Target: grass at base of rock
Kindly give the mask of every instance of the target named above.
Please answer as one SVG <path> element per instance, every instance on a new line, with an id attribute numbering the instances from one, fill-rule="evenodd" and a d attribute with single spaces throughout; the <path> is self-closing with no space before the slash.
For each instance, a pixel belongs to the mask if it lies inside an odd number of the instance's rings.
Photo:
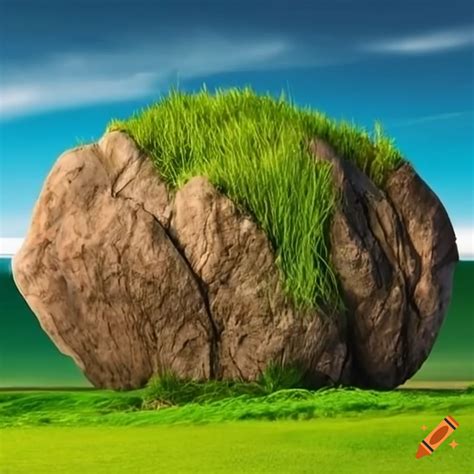
<path id="1" fill-rule="evenodd" d="M 340 155 L 352 161 L 378 184 L 382 184 L 387 173 L 401 165 L 402 158 L 389 139 L 383 136 L 380 126 L 376 126 L 373 136 L 361 129 L 347 123 L 333 121 L 321 113 L 298 109 L 283 98 L 277 100 L 269 96 L 259 96 L 248 89 L 209 94 L 206 90 L 192 96 L 178 91 L 127 120 L 110 122 L 108 129 L 126 131 L 150 157 L 163 179 L 173 189 L 178 189 L 193 176 L 203 175 L 247 213 L 251 214 L 268 236 L 276 253 L 276 262 L 282 274 L 285 289 L 298 305 L 310 307 L 319 306 L 341 308 L 342 304 L 335 275 L 330 265 L 327 229 L 337 198 L 332 182 L 330 166 L 326 163 L 316 163 L 308 148 L 309 140 L 317 136 L 331 144 Z"/>
<path id="2" fill-rule="evenodd" d="M 270 394 L 283 389 L 305 388 L 303 382 L 303 374 L 296 366 L 284 366 L 274 363 L 270 363 L 263 372 L 257 382 L 244 382 L 228 380 L 217 380 L 199 381 L 182 379 L 172 372 L 168 372 L 152 377 L 144 390 L 144 403 L 151 405 L 159 404 L 170 405 L 183 405 L 187 403 L 202 403 L 218 401 L 223 399 L 238 397 L 244 395 L 256 397 Z"/>
<path id="3" fill-rule="evenodd" d="M 309 419 L 333 417 L 357 417 L 414 413 L 421 411 L 441 411 L 446 414 L 454 414 L 460 410 L 474 410 L 474 392 L 471 388 L 463 391 L 407 390 L 383 392 L 354 389 L 326 389 L 315 391 L 300 389 L 281 390 L 268 395 L 242 395 L 214 401 L 188 403 L 181 406 L 156 405 L 152 410 L 145 402 L 146 396 L 144 390 L 129 392 L 95 391 L 75 391 L 53 392 L 44 391 L 18 392 L 0 392 L 0 427 L 29 426 L 130 426 L 185 423 L 208 423 L 247 420 L 260 420 Z"/>

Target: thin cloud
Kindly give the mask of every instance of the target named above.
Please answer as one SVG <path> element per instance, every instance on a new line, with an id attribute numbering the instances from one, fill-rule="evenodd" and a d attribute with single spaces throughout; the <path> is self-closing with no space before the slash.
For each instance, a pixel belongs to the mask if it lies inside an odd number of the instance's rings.
<path id="1" fill-rule="evenodd" d="M 474 26 L 472 26 L 449 30 L 438 31 L 427 33 L 388 39 L 381 39 L 369 42 L 369 43 L 362 45 L 361 49 L 368 52 L 392 54 L 409 55 L 432 53 L 458 49 L 474 45 Z"/>
<path id="2" fill-rule="evenodd" d="M 450 120 L 464 118 L 468 116 L 473 115 L 474 111 L 463 111 L 443 113 L 411 118 L 397 122 L 390 125 L 393 127 L 403 127 L 428 123 Z"/>
<path id="3" fill-rule="evenodd" d="M 46 111 L 101 103 L 121 101 L 155 96 L 173 82 L 222 73 L 241 71 L 253 71 L 295 67 L 317 67 L 361 61 L 376 53 L 407 54 L 418 54 L 456 48 L 474 44 L 474 33 L 472 28 L 460 29 L 388 40 L 372 41 L 359 47 L 330 36 L 315 37 L 310 45 L 304 42 L 291 40 L 282 36 L 247 37 L 218 35 L 209 33 L 189 34 L 171 42 L 150 43 L 143 40 L 122 50 L 100 51 L 88 51 L 50 55 L 45 61 L 6 67 L 2 70 L 0 86 L 0 120 Z"/>
<path id="4" fill-rule="evenodd" d="M 105 102 L 120 101 L 149 96 L 156 93 L 170 81 L 178 78 L 187 79 L 199 76 L 250 69 L 256 70 L 271 66 L 283 66 L 293 61 L 291 53 L 292 45 L 282 39 L 276 39 L 235 41 L 218 37 L 207 36 L 165 47 L 157 47 L 138 45 L 133 49 L 119 52 L 60 55 L 53 57 L 45 64 L 28 66 L 16 71 L 10 71 L 5 74 L 0 88 L 0 118 L 4 119 L 54 109 Z"/>
<path id="5" fill-rule="evenodd" d="M 0 91 L 0 118 L 9 118 L 45 110 L 65 108 L 84 104 L 119 101 L 141 97 L 149 93 L 153 89 L 154 78 L 146 74 L 136 74 L 129 77 L 104 79 L 100 78 L 86 78 L 79 80 L 72 78 L 47 81 L 40 81 L 7 87 Z"/>
<path id="6" fill-rule="evenodd" d="M 23 242 L 24 238 L 0 238 L 0 258 L 11 257 L 19 250 Z"/>
<path id="7" fill-rule="evenodd" d="M 456 227 L 455 232 L 457 239 L 457 244 L 459 253 L 462 260 L 474 260 L 474 227 Z"/>

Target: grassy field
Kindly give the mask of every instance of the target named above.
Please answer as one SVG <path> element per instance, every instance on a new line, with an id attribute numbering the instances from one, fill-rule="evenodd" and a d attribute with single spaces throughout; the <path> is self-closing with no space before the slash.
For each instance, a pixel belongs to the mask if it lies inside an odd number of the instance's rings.
<path id="1" fill-rule="evenodd" d="M 123 393 L 108 391 L 10 391 L 0 392 L 0 428 L 53 425 L 58 426 L 125 426 L 164 425 L 182 423 L 213 423 L 250 420 L 307 420 L 317 418 L 358 417 L 362 412 L 372 416 L 386 415 L 415 414 L 423 411 L 452 412 L 474 408 L 474 389 L 464 390 L 400 390 L 387 392 L 367 391 L 356 389 L 330 389 L 315 391 L 300 389 L 281 390 L 267 395 L 244 395 L 221 399 L 216 397 L 200 402 L 192 401 L 170 406 L 168 402 L 158 399 L 154 405 L 143 390 Z"/>
<path id="2" fill-rule="evenodd" d="M 300 389 L 286 389 L 267 394 L 245 394 L 221 399 L 225 390 L 183 387 L 188 397 L 176 397 L 176 391 L 151 384 L 150 388 L 129 392 L 119 392 L 95 390 L 69 391 L 0 391 L 0 472 L 5 473 L 150 473 L 315 473 L 380 473 L 421 472 L 472 473 L 474 465 L 474 389 L 442 391 L 438 390 L 400 390 L 383 392 L 354 389 L 327 389 L 316 391 Z M 448 414 L 455 417 L 461 425 L 452 437 L 460 445 L 454 450 L 446 442 L 430 458 L 414 459 L 417 446 L 427 433 L 420 428 L 425 425 L 432 429 Z M 168 400 L 175 398 L 175 404 L 170 406 Z"/>
<path id="3" fill-rule="evenodd" d="M 418 473 L 469 474 L 474 472 L 473 444 L 474 440 L 474 417 L 471 411 L 461 410 L 453 414 L 461 425 L 452 437 L 460 445 L 454 450 L 446 442 L 431 456 L 416 460 L 415 455 L 419 442 L 426 434 L 420 427 L 426 424 L 430 429 L 438 424 L 447 413 L 440 411 L 388 416 L 363 415 L 353 418 L 318 419 L 309 421 L 255 421 L 197 425 L 122 427 L 38 427 L 8 428 L 0 431 L 2 474 L 53 473 L 81 474 L 160 473 L 300 473 Z"/>
<path id="4" fill-rule="evenodd" d="M 365 472 L 376 473 L 423 472 L 466 473 L 473 472 L 474 414 L 474 390 L 450 391 L 433 391 L 403 390 L 388 392 L 365 391 L 356 389 L 328 389 L 314 392 L 300 389 L 287 389 L 264 395 L 246 395 L 214 400 L 207 394 L 209 401 L 184 403 L 176 406 L 150 405 L 149 393 L 145 390 L 123 393 L 108 391 L 0 391 L 0 472 L 5 473 L 153 473 L 205 473 L 244 473 Z M 454 451 L 445 443 L 431 458 L 415 459 L 416 446 L 426 434 L 421 429 L 422 424 L 432 428 L 448 413 L 456 418 L 461 425 L 453 437 L 460 445 Z"/>
<path id="5" fill-rule="evenodd" d="M 321 304 L 338 307 L 342 304 L 336 279 L 330 265 L 327 229 L 337 197 L 333 186 L 331 168 L 327 163 L 317 162 L 309 151 L 310 140 L 316 137 L 326 140 L 343 156 L 353 162 L 379 184 L 383 183 L 386 173 L 402 164 L 401 155 L 388 138 L 384 137 L 380 126 L 376 126 L 372 135 L 350 124 L 337 122 L 318 112 L 298 109 L 283 98 L 276 100 L 269 96 L 258 96 L 250 89 L 211 93 L 204 91 L 193 95 L 176 92 L 125 121 L 113 121 L 107 129 L 126 131 L 150 157 L 164 180 L 173 189 L 178 189 L 193 176 L 206 176 L 218 188 L 247 213 L 251 214 L 268 236 L 274 248 L 287 292 L 297 304 L 313 307 Z"/>

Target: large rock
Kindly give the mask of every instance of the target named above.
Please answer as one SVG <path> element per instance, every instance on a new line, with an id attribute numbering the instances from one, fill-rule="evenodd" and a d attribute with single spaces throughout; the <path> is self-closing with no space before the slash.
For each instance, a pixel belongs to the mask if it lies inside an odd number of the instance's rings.
<path id="1" fill-rule="evenodd" d="M 337 156 L 328 144 L 315 139 L 310 146 L 316 158 L 332 163 L 334 180 L 341 197 L 341 203 L 332 220 L 330 236 L 333 267 L 338 275 L 347 309 L 347 342 L 352 359 L 351 383 L 361 386 L 387 388 L 395 387 L 413 375 L 425 360 L 431 349 L 441 325 L 450 299 L 454 267 L 458 259 L 454 232 L 446 212 L 439 200 L 408 164 L 403 165 L 389 176 L 383 192 L 371 180 L 351 163 Z"/>
<path id="2" fill-rule="evenodd" d="M 93 384 L 100 387 L 129 388 L 142 386 L 162 365 L 188 377 L 206 378 L 211 375 L 210 349 L 213 331 L 205 297 L 187 263 L 170 240 L 162 223 L 166 223 L 169 203 L 166 188 L 155 180 L 156 176 L 149 161 L 139 154 L 132 142 L 123 135 L 110 134 L 99 144 L 76 149 L 61 156 L 48 178 L 35 209 L 31 226 L 24 244 L 14 259 L 13 270 L 17 285 L 43 327 L 61 351 L 73 358 Z M 146 203 L 140 199 L 150 190 Z"/>
<path id="3" fill-rule="evenodd" d="M 453 269 L 457 256 L 454 233 L 442 204 L 407 164 L 390 175 L 382 192 L 366 176 L 317 139 L 310 144 L 316 159 L 332 161 L 335 181 L 342 198 L 331 225 L 332 258 L 346 306 L 344 314 L 323 315 L 314 310 L 298 311 L 284 294 L 272 249 L 263 231 L 203 177 L 194 177 L 172 196 L 150 163 L 127 135 L 117 132 L 107 134 L 98 144 L 78 148 L 61 156 L 47 179 L 36 206 L 29 232 L 13 263 L 15 282 L 47 333 L 62 352 L 72 357 L 96 387 L 129 388 L 143 386 L 152 374 L 165 370 L 196 379 L 221 378 L 255 380 L 270 362 L 298 365 L 304 370 L 307 382 L 313 386 L 340 383 L 389 388 L 400 384 L 420 367 L 430 350 L 443 319 L 450 296 Z"/>
<path id="4" fill-rule="evenodd" d="M 217 192 L 215 188 L 204 177 L 195 177 L 176 193 L 173 209 L 170 230 L 174 240 L 205 289 L 210 313 L 213 318 L 216 336 L 214 349 L 214 374 L 218 377 L 249 380 L 257 378 L 271 360 L 286 363 L 296 362 L 306 367 L 308 382 L 315 383 L 340 379 L 347 352 L 339 318 L 335 316 L 323 317 L 313 311 L 297 312 L 283 294 L 274 256 L 266 236 L 249 218 L 239 213 L 231 201 Z"/>

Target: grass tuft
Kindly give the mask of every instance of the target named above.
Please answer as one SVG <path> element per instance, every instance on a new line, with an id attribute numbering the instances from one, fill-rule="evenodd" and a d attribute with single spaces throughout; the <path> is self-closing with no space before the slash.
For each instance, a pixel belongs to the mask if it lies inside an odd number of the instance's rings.
<path id="1" fill-rule="evenodd" d="M 317 163 L 309 153 L 308 146 L 310 138 L 319 137 L 331 144 L 340 155 L 352 161 L 378 184 L 382 185 L 388 172 L 401 164 L 402 158 L 391 141 L 383 135 L 381 126 L 377 124 L 373 136 L 363 130 L 345 122 L 337 122 L 318 112 L 297 108 L 283 97 L 259 96 L 249 89 L 238 90 L 232 89 L 211 94 L 205 90 L 193 95 L 175 91 L 161 101 L 145 109 L 126 120 L 113 120 L 107 129 L 127 132 L 151 158 L 160 174 L 171 189 L 179 189 L 193 176 L 204 175 L 244 211 L 251 214 L 271 240 L 286 292 L 298 306 L 340 309 L 342 305 L 336 278 L 330 264 L 327 230 L 338 197 L 333 189 L 330 166 L 326 163 Z"/>
<path id="2" fill-rule="evenodd" d="M 261 375 L 259 383 L 262 387 L 266 394 L 270 394 L 280 390 L 302 388 L 303 386 L 303 373 L 297 366 L 285 366 L 272 362 L 267 367 Z"/>
<path id="3" fill-rule="evenodd" d="M 234 381 L 220 381 L 216 380 L 202 381 L 198 381 L 180 378 L 171 372 L 166 372 L 162 374 L 152 377 L 148 383 L 144 391 L 144 406 L 177 405 L 182 405 L 190 403 L 196 403 L 200 404 L 204 403 L 213 402 L 242 395 L 253 396 L 265 395 L 265 391 L 263 387 L 256 383 L 246 383 Z"/>
<path id="4" fill-rule="evenodd" d="M 267 395 L 280 390 L 298 388 L 302 387 L 302 372 L 294 366 L 286 367 L 271 362 L 262 374 L 258 382 L 243 382 L 227 380 L 219 380 L 199 381 L 181 378 L 172 372 L 166 371 L 162 374 L 152 377 L 144 390 L 144 406 L 152 407 L 159 406 L 182 405 L 190 403 L 207 403 L 235 397 L 239 397 L 243 395 L 255 397 Z"/>

